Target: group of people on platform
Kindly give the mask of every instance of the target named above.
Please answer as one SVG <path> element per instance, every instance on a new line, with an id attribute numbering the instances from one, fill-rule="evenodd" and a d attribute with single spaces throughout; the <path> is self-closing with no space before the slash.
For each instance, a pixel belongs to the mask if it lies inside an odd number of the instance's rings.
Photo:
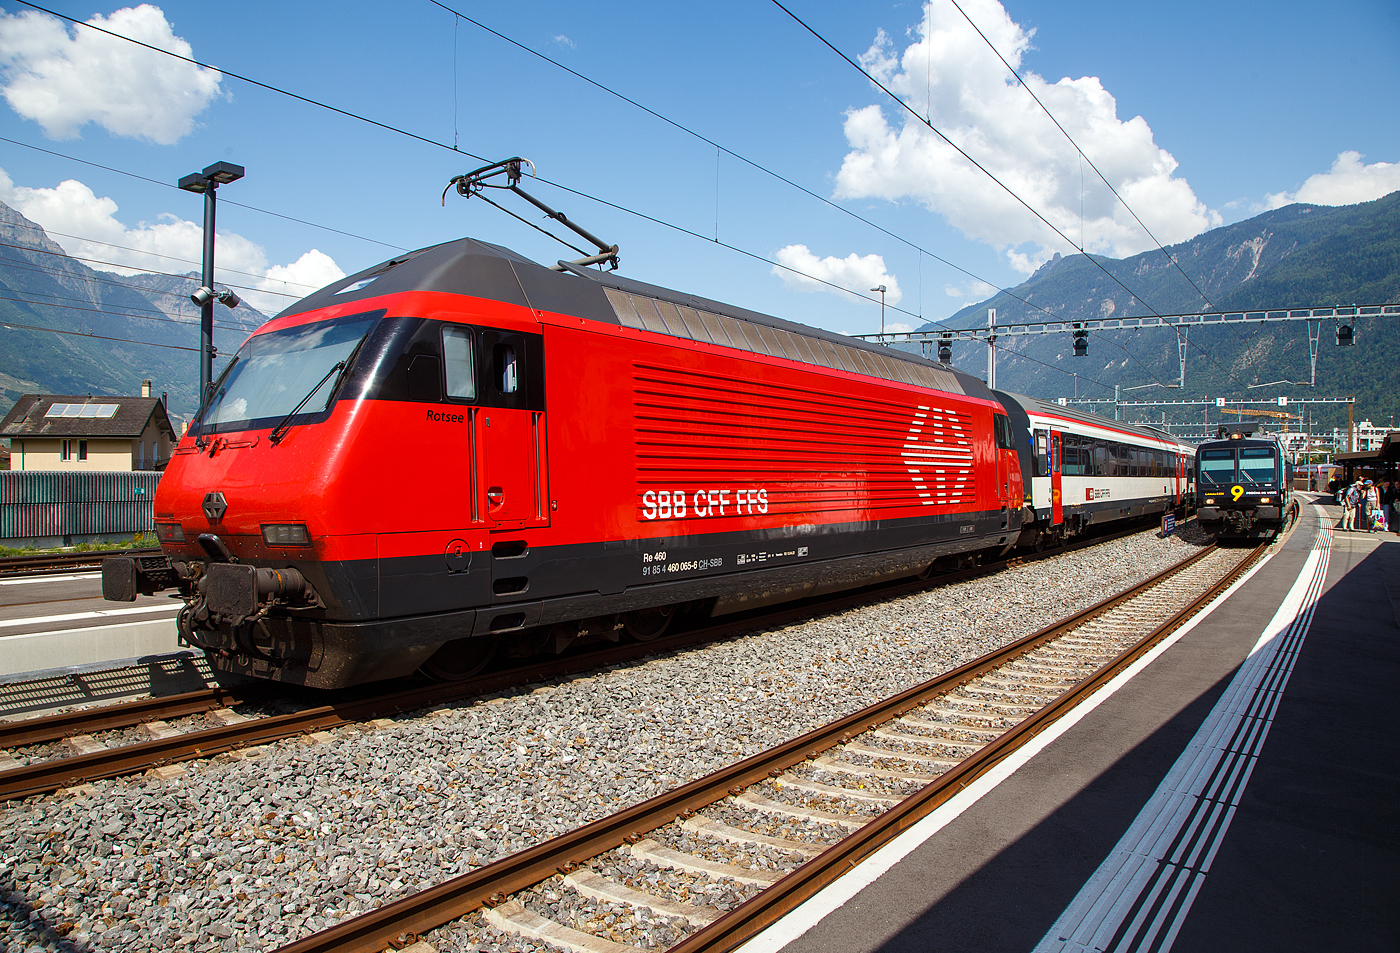
<path id="1" fill-rule="evenodd" d="M 1342 523 L 1340 528 L 1345 531 L 1384 532 L 1391 531 L 1400 533 L 1400 480 L 1384 480 L 1379 482 L 1358 478 L 1355 482 L 1348 484 L 1333 480 L 1335 497 L 1342 508 Z"/>

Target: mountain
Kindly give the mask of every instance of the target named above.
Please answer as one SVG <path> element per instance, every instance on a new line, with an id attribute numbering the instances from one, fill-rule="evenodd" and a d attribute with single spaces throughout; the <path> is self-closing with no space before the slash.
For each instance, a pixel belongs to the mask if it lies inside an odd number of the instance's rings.
<path id="1" fill-rule="evenodd" d="M 958 312 L 945 323 L 953 327 L 985 326 L 988 307 L 997 309 L 997 322 L 1067 320 L 1215 311 L 1230 312 L 1400 303 L 1400 191 L 1374 201 L 1343 207 L 1292 205 L 1210 231 L 1182 243 L 1119 260 L 1081 254 L 1051 259 L 1022 284 Z M 1400 414 L 1400 334 L 1394 317 L 1356 320 L 1356 347 L 1337 347 L 1334 322 L 1324 322 L 1319 345 L 1316 386 L 1277 386 L 1250 391 L 1246 385 L 1286 380 L 1307 382 L 1311 377 L 1307 323 L 1261 323 L 1190 330 L 1184 390 L 1143 389 L 1133 396 L 1142 400 L 1356 396 L 1355 414 L 1382 423 Z M 1176 382 L 1180 374 L 1177 338 L 1169 329 L 1092 333 L 1087 357 L 1073 358 L 1069 335 L 1002 338 L 1009 351 L 998 360 L 998 387 L 1038 396 L 1112 396 L 1110 387 Z M 980 345 L 954 345 L 954 363 L 979 376 L 986 375 L 986 350 Z M 1318 421 L 1327 427 L 1346 424 L 1345 407 L 1319 409 Z M 1181 421 L 1202 419 L 1198 406 L 1175 416 Z"/>
<path id="2" fill-rule="evenodd" d="M 197 273 L 182 277 L 143 274 L 129 277 L 95 270 L 67 256 L 42 228 L 0 202 L 0 415 L 23 393 L 138 395 L 142 379 L 152 379 L 155 393 L 167 392 L 173 414 L 190 414 L 197 408 L 199 313 L 187 296 L 200 285 Z M 244 304 L 233 310 L 216 304 L 214 342 L 219 354 L 231 354 L 248 334 L 267 319 L 262 313 Z"/>
<path id="3" fill-rule="evenodd" d="M 1327 307 L 1400 302 L 1400 196 L 1398 192 L 1372 202 L 1340 207 L 1293 205 L 1202 234 L 1165 250 L 1156 250 L 1120 260 L 1080 254 L 1054 257 L 1021 285 L 960 311 L 945 323 L 955 327 L 985 326 L 987 307 L 997 308 L 999 323 L 1021 320 L 1073 320 L 1158 314 Z M 188 414 L 196 409 L 198 313 L 188 299 L 199 277 L 98 272 L 68 257 L 37 225 L 0 202 L 0 414 L 24 392 L 134 394 L 145 377 L 170 395 L 172 412 Z M 1400 340 L 1394 317 L 1357 320 L 1355 347 L 1336 347 L 1334 326 L 1323 322 L 1315 388 L 1281 385 L 1250 391 L 1249 384 L 1310 379 L 1307 324 L 1295 321 L 1194 329 L 1189 334 L 1185 388 L 1151 387 L 1124 395 L 1124 400 L 1356 396 L 1356 418 L 1369 417 L 1378 424 L 1400 416 Z M 998 387 L 1041 397 L 1112 396 L 1112 387 L 1175 383 L 1179 373 L 1177 338 L 1169 329 L 1092 333 L 1087 357 L 1074 358 L 1068 334 L 1002 339 L 1007 348 L 998 362 Z M 215 348 L 229 355 L 266 317 L 245 304 L 233 311 L 216 305 Z M 986 374 L 985 346 L 954 344 L 954 362 L 979 377 Z M 1323 428 L 1345 424 L 1345 406 L 1312 407 L 1310 417 Z M 1165 408 L 1170 422 L 1202 421 L 1201 407 Z"/>

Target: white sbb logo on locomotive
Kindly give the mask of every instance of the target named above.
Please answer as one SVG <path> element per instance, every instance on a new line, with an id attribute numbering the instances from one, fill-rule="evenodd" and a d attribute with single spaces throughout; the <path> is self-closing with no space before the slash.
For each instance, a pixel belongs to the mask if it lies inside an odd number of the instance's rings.
<path id="1" fill-rule="evenodd" d="M 683 489 L 646 491 L 642 498 L 644 520 L 683 518 L 690 516 L 701 518 L 734 515 L 767 514 L 769 507 L 767 488 L 710 488 L 696 490 L 691 493 Z"/>

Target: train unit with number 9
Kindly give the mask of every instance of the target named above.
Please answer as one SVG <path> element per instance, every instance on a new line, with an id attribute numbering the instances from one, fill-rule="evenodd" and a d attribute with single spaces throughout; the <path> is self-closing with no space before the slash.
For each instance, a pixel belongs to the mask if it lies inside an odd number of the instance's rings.
<path id="1" fill-rule="evenodd" d="M 1203 529 L 1216 532 L 1220 538 L 1241 540 L 1269 538 L 1284 530 L 1297 515 L 1298 505 L 1293 494 L 1292 464 L 1276 438 L 1255 438 L 1252 433 L 1221 428 L 1220 439 L 1204 442 L 1197 449 L 1198 482 L 1201 504 L 1198 517 Z"/>

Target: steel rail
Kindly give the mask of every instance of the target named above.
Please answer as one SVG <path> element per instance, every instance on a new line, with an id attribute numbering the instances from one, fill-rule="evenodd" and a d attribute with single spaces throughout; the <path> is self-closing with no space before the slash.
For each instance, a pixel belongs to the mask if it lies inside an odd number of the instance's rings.
<path id="1" fill-rule="evenodd" d="M 0 723 L 0 748 L 13 748 L 56 741 L 76 735 L 128 727 L 155 720 L 181 717 L 246 703 L 264 701 L 275 695 L 275 689 L 262 685 L 250 685 L 234 689 L 217 687 L 175 695 L 136 699 L 103 706 L 20 720 Z"/>
<path id="2" fill-rule="evenodd" d="M 427 694 L 415 705 L 410 694 L 392 693 L 392 710 L 374 712 L 372 717 L 568 675 L 706 642 L 716 642 L 762 628 L 887 600 L 1000 572 L 1006 568 L 1048 558 L 1141 532 L 1140 527 L 964 570 L 801 601 L 758 615 L 744 615 L 727 622 L 651 641 L 604 648 L 463 680 L 443 695 L 444 683 L 410 690 Z M 124 728 L 159 719 L 176 718 L 249 702 L 264 702 L 275 696 L 279 685 L 267 684 L 228 689 L 217 687 L 161 698 L 140 699 L 81 710 L 0 723 L 0 749 L 58 741 L 74 735 Z M 148 748 L 150 741 L 32 765 L 24 783 L 13 770 L 0 773 L 0 799 L 43 793 L 76 783 L 126 774 L 149 767 L 206 757 L 241 746 L 220 727 L 216 737 L 202 730 L 177 736 L 190 742 L 183 748 L 162 746 Z M 288 720 L 278 733 L 244 743 L 262 743 L 347 723 L 333 721 L 314 727 L 301 727 L 292 716 L 280 716 Z M 148 752 L 149 762 L 136 759 L 119 762 L 126 767 L 115 770 L 117 751 Z M 335 712 L 338 702 L 297 712 L 312 717 Z M 53 772 L 40 771 L 42 764 L 53 764 Z"/>
<path id="3" fill-rule="evenodd" d="M 1114 678 L 1207 605 L 1246 572 L 1272 542 L 1264 542 L 1207 591 L 1138 642 L 1059 697 L 1006 732 L 932 782 L 733 910 L 668 949 L 668 953 L 727 953 L 765 929 L 967 787 Z"/>
<path id="4" fill-rule="evenodd" d="M 160 556 L 162 551 L 158 548 L 151 549 L 102 550 L 79 553 L 58 553 L 0 557 L 0 576 L 18 575 L 28 573 L 37 574 L 60 571 L 93 564 L 99 564 L 105 558 L 116 556 Z"/>
<path id="5" fill-rule="evenodd" d="M 990 671 L 1133 598 L 1167 578 L 1191 566 L 1216 549 L 1214 543 L 1142 583 L 968 663 L 832 723 L 595 822 L 279 948 L 278 953 L 376 953 L 406 934 L 421 934 L 559 873 L 566 873 L 595 856 L 685 816 L 854 738 Z M 716 922 L 716 927 L 755 901 L 751 900 Z"/>

